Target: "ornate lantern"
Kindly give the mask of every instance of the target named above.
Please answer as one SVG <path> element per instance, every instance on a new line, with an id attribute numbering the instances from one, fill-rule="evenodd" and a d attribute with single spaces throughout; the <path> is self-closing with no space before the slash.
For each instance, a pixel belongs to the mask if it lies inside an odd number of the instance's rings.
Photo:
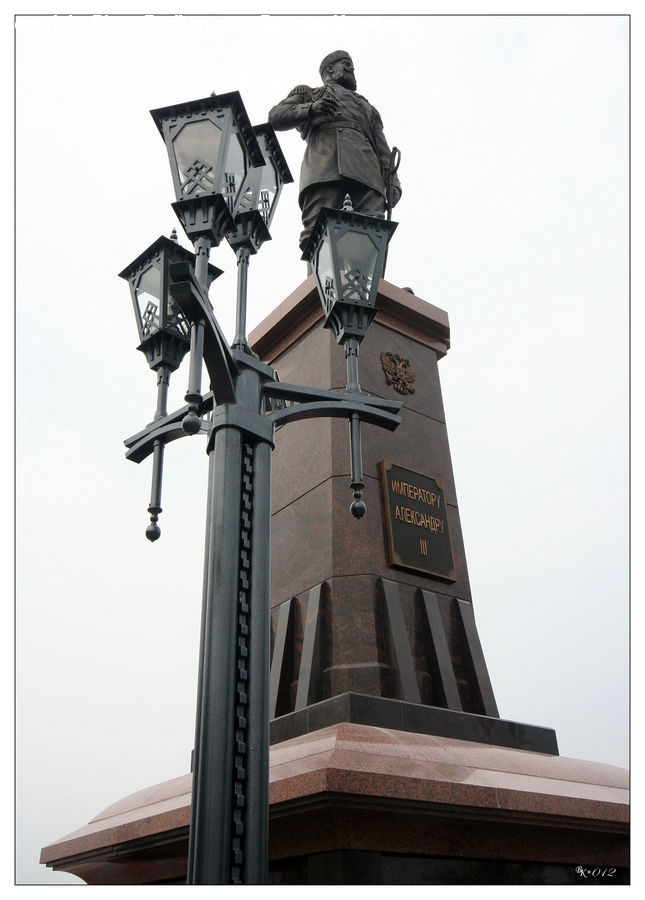
<path id="1" fill-rule="evenodd" d="M 251 169 L 265 165 L 262 155 L 239 92 L 233 92 L 153 110 L 151 114 L 165 142 L 169 157 L 176 199 L 173 206 L 187 234 L 193 240 L 204 235 L 216 247 L 226 232 L 234 228 L 234 219 L 247 187 Z"/>
<path id="2" fill-rule="evenodd" d="M 264 166 L 252 169 L 235 220 L 235 230 L 226 235 L 229 243 L 234 249 L 245 244 L 252 253 L 256 252 L 264 241 L 270 239 L 269 230 L 283 185 L 294 181 L 272 126 L 266 123 L 253 128 L 265 162 Z"/>
<path id="3" fill-rule="evenodd" d="M 190 346 L 190 325 L 170 294 L 169 265 L 182 261 L 194 267 L 195 255 L 182 247 L 175 240 L 161 236 L 118 275 L 128 281 L 140 340 L 139 350 L 143 352 L 150 366 L 157 374 L 157 403 L 154 420 L 165 417 L 170 375 L 180 365 Z M 148 509 L 151 520 L 145 532 L 149 541 L 156 541 L 162 533 L 157 523 L 161 511 L 161 491 L 163 470 L 164 444 L 160 438 L 154 446 L 151 497 Z M 223 272 L 210 264 L 208 270 L 209 284 Z"/>
<path id="4" fill-rule="evenodd" d="M 387 245 L 398 223 L 356 213 L 351 209 L 351 200 L 347 194 L 342 211 L 323 208 L 319 214 L 302 258 L 310 262 L 316 278 L 320 298 L 325 314 L 325 326 L 332 329 L 338 343 L 345 343 L 350 337 L 361 343 L 376 313 L 376 299 L 379 280 L 383 275 Z"/>
<path id="5" fill-rule="evenodd" d="M 175 241 L 161 235 L 157 240 L 124 269 L 119 276 L 128 281 L 130 289 L 140 342 L 138 349 L 144 353 L 151 368 L 157 370 L 164 365 L 171 372 L 177 369 L 190 346 L 190 326 L 169 293 L 169 264 L 182 261 L 194 265 L 195 255 L 181 246 Z M 209 284 L 223 272 L 210 264 L 208 270 Z"/>
<path id="6" fill-rule="evenodd" d="M 376 314 L 376 300 L 379 282 L 384 270 L 387 245 L 398 224 L 387 220 L 355 213 L 352 208 L 350 196 L 346 195 L 343 210 L 321 209 L 302 257 L 312 265 L 325 318 L 324 326 L 333 330 L 337 343 L 344 345 L 347 370 L 347 393 L 361 394 L 358 376 L 359 346 Z M 350 464 L 351 473 L 350 484 L 354 498 L 350 508 L 352 515 L 361 519 L 366 508 L 361 496 L 363 485 L 360 421 L 357 414 L 350 414 L 349 420 Z"/>

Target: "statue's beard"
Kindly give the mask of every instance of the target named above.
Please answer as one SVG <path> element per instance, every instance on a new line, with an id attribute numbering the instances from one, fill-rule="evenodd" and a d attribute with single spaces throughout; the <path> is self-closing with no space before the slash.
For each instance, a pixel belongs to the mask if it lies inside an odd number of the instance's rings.
<path id="1" fill-rule="evenodd" d="M 344 74 L 336 78 L 337 83 L 346 88 L 355 92 L 357 85 L 354 75 L 349 74 Z"/>

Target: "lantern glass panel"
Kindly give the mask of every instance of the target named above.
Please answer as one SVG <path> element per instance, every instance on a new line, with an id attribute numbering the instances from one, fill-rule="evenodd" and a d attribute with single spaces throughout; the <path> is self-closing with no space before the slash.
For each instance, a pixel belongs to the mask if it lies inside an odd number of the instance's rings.
<path id="1" fill-rule="evenodd" d="M 175 302 L 169 296 L 168 301 L 168 311 L 166 323 L 167 328 L 177 334 L 188 337 L 190 332 L 190 326 L 187 320 Z"/>
<path id="2" fill-rule="evenodd" d="M 140 317 L 143 339 L 159 329 L 160 325 L 160 317 L 159 313 L 161 289 L 161 270 L 152 264 L 141 275 L 135 290 Z"/>
<path id="3" fill-rule="evenodd" d="M 327 237 L 322 242 L 318 252 L 316 264 L 316 274 L 319 284 L 324 296 L 325 309 L 328 314 L 337 299 L 337 295 L 335 286 L 333 264 L 330 246 Z"/>
<path id="4" fill-rule="evenodd" d="M 254 201 L 259 188 L 258 189 L 259 178 L 257 170 L 252 170 L 251 174 L 242 198 L 238 206 L 238 213 L 250 212 L 255 208 Z"/>
<path id="5" fill-rule="evenodd" d="M 230 210 L 233 214 L 236 200 L 243 183 L 246 172 L 246 160 L 242 144 L 238 135 L 234 133 L 231 138 L 224 168 L 224 182 L 222 186 L 222 192 Z"/>
<path id="6" fill-rule="evenodd" d="M 257 200 L 257 207 L 263 218 L 266 225 L 268 226 L 278 190 L 278 177 L 276 168 L 272 160 L 267 158 L 266 164 L 261 170 L 262 173 L 260 187 L 259 196 Z"/>
<path id="7" fill-rule="evenodd" d="M 205 119 L 195 122 L 190 122 L 183 126 L 172 142 L 179 173 L 181 188 L 183 197 L 193 197 L 218 192 L 218 186 L 216 182 L 216 170 L 222 133 L 221 129 L 211 120 Z"/>
<path id="8" fill-rule="evenodd" d="M 238 212 L 249 212 L 255 209 L 259 211 L 266 225 L 269 226 L 273 208 L 278 190 L 278 181 L 277 172 L 272 162 L 267 159 L 266 166 L 252 169 L 247 187 L 238 207 Z"/>
<path id="9" fill-rule="evenodd" d="M 340 266 L 342 299 L 359 303 L 365 303 L 369 301 L 374 272 L 378 257 L 378 249 L 368 235 L 349 230 L 337 240 L 337 252 Z"/>

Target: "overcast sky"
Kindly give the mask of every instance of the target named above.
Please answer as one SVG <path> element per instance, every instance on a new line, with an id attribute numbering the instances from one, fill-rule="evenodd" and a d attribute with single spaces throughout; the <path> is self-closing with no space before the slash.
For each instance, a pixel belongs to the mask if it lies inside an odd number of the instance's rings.
<path id="1" fill-rule="evenodd" d="M 166 453 L 161 540 L 152 546 L 145 538 L 151 465 L 126 462 L 122 441 L 152 420 L 156 381 L 140 353 L 127 285 L 116 274 L 158 237 L 177 225 L 166 152 L 148 109 L 238 89 L 254 125 L 296 84 L 317 84 L 319 60 L 332 49 L 347 49 L 354 59 L 359 90 L 381 111 L 387 139 L 400 148 L 403 197 L 393 216 L 400 224 L 390 246 L 387 279 L 449 312 L 452 348 L 439 367 L 477 625 L 502 718 L 556 728 L 561 755 L 625 766 L 628 762 L 628 19 L 616 16 L 264 17 L 111 17 L 21 17 L 17 25 L 17 842 L 19 883 L 78 881 L 38 866 L 39 848 L 80 827 L 123 795 L 188 772 L 193 741 L 207 463 L 203 439 L 174 443 Z M 300 225 L 296 186 L 285 188 L 268 243 L 250 263 L 249 329 L 258 323 L 306 277 L 297 246 Z M 210 290 L 216 313 L 229 339 L 234 337 L 235 259 L 225 244 L 210 257 L 225 273 Z M 279 137 L 296 182 L 304 145 L 295 131 Z M 182 403 L 187 373 L 182 369 L 171 381 L 171 408 Z"/>

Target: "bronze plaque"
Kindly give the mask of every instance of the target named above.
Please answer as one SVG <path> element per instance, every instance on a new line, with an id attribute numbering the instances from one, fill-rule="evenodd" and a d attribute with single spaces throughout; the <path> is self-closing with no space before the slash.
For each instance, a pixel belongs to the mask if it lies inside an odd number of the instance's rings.
<path id="1" fill-rule="evenodd" d="M 380 471 L 388 547 L 388 564 L 394 567 L 408 569 L 450 581 L 455 581 L 454 562 L 446 512 L 444 492 L 440 483 L 430 476 L 399 466 L 388 461 L 381 461 Z"/>

